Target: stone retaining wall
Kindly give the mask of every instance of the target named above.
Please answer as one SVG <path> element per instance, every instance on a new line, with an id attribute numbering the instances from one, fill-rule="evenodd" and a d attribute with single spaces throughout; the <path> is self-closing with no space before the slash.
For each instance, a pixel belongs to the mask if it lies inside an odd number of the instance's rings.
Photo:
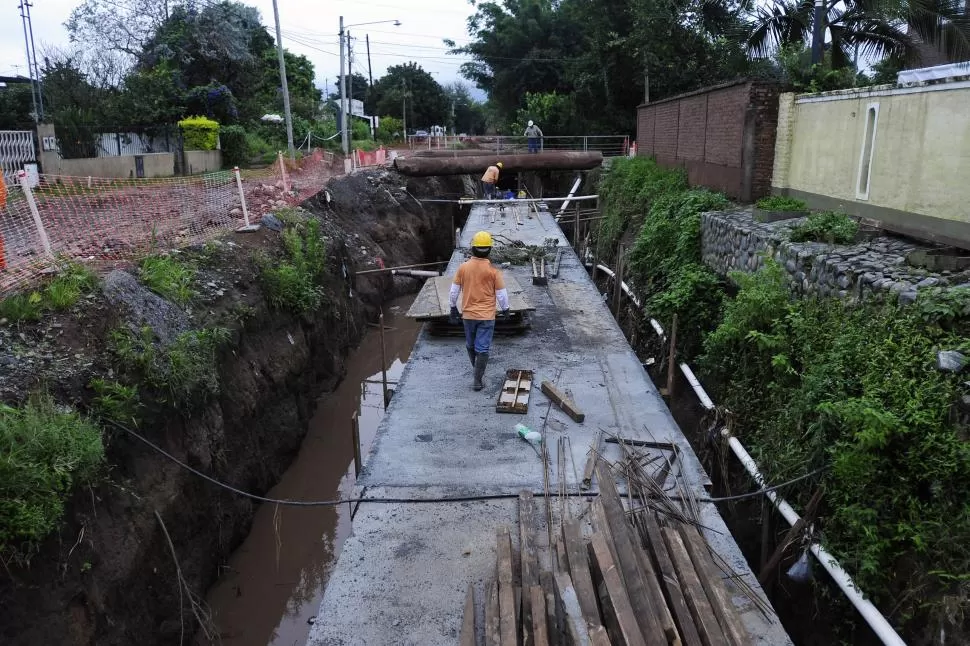
<path id="1" fill-rule="evenodd" d="M 937 285 L 969 286 L 970 272 L 932 272 L 906 264 L 906 254 L 929 247 L 911 241 L 892 237 L 880 237 L 850 245 L 836 245 L 816 242 L 794 243 L 789 241 L 790 230 L 805 219 L 801 218 L 771 223 L 760 223 L 753 219 L 751 206 L 730 211 L 702 214 L 702 257 L 706 265 L 724 276 L 733 271 L 753 272 L 763 266 L 766 257 L 772 257 L 787 270 L 792 291 L 800 295 L 814 295 L 864 299 L 876 294 L 898 294 L 901 304 L 915 301 L 917 290 Z"/>

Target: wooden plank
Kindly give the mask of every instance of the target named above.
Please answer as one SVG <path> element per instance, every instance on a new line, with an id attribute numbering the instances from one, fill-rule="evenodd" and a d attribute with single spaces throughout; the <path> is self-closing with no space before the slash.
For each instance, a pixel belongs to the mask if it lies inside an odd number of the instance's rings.
<path id="1" fill-rule="evenodd" d="M 571 418 L 578 423 L 582 423 L 585 418 L 584 414 L 574 402 L 569 398 L 550 381 L 543 381 L 541 385 L 541 391 L 548 397 Z"/>
<path id="2" fill-rule="evenodd" d="M 612 646 L 610 639 L 606 630 L 603 626 L 597 626 L 590 630 L 590 635 L 592 646 Z"/>
<path id="3" fill-rule="evenodd" d="M 631 535 L 631 539 L 640 549 L 635 550 L 636 555 L 640 562 L 641 570 L 647 576 L 647 586 L 652 596 L 654 607 L 660 611 L 659 621 L 665 637 L 669 646 L 682 646 L 682 642 L 677 628 L 663 593 L 660 582 L 649 556 L 643 547 L 637 529 L 629 525 L 628 530 Z"/>
<path id="4" fill-rule="evenodd" d="M 561 611 L 557 601 L 556 586 L 553 574 L 550 571 L 544 570 L 540 572 L 539 577 L 545 597 L 545 605 L 547 620 L 547 627 L 550 646 L 562 646 L 562 626 Z"/>
<path id="5" fill-rule="evenodd" d="M 555 575 L 557 598 L 562 607 L 566 635 L 571 646 L 591 646 L 587 629 L 584 622 L 578 600 L 571 579 L 568 574 L 561 572 Z"/>
<path id="6" fill-rule="evenodd" d="M 603 597 L 604 603 L 604 613 L 607 618 L 607 626 L 612 629 L 613 642 L 621 646 L 647 646 L 638 624 L 635 611 L 623 579 L 602 534 L 597 533 L 592 536 L 591 543 L 598 575 L 602 580 L 606 593 Z"/>
<path id="7" fill-rule="evenodd" d="M 501 646 L 501 632 L 498 593 L 498 585 L 497 581 L 493 581 L 489 587 L 489 593 L 485 608 L 485 646 Z"/>
<path id="8" fill-rule="evenodd" d="M 656 520 L 652 513 L 648 512 L 641 515 L 648 536 L 647 544 L 651 551 L 659 569 L 660 578 L 663 584 L 682 642 L 684 646 L 702 646 L 701 640 L 686 602 L 685 598 Z"/>
<path id="9" fill-rule="evenodd" d="M 661 623 L 661 618 L 666 611 L 656 606 L 658 597 L 648 586 L 653 585 L 659 587 L 659 583 L 655 579 L 651 582 L 641 570 L 641 566 L 635 552 L 640 547 L 632 542 L 625 511 L 616 488 L 612 473 L 603 460 L 599 460 L 595 468 L 596 476 L 598 480 L 600 493 L 599 499 L 611 530 L 617 558 L 616 562 L 628 589 L 642 633 L 647 642 L 653 646 L 666 646 L 666 640 Z M 666 604 L 660 593 L 660 603 Z"/>
<path id="10" fill-rule="evenodd" d="M 508 526 L 501 526 L 497 529 L 496 544 L 497 542 L 496 559 L 500 624 L 500 640 L 501 646 L 517 646 L 517 612 L 515 600 L 515 588 L 513 582 L 513 574 L 511 540 L 510 532 Z"/>
<path id="11" fill-rule="evenodd" d="M 549 646 L 549 641 L 547 621 L 547 617 L 545 609 L 545 595 L 541 586 L 534 585 L 529 587 L 529 594 L 527 598 L 524 594 L 523 599 L 528 598 L 531 611 L 531 638 L 530 642 L 536 646 Z"/>
<path id="12" fill-rule="evenodd" d="M 580 486 L 581 490 L 587 490 L 591 488 L 594 467 L 599 455 L 599 449 L 602 443 L 604 433 L 604 429 L 600 429 L 594 444 L 591 446 L 585 467 L 582 481 Z"/>
<path id="13" fill-rule="evenodd" d="M 595 591 L 590 572 L 586 545 L 582 538 L 580 526 L 578 520 L 571 520 L 563 525 L 564 540 L 568 561 L 570 574 L 585 621 L 589 627 L 599 626 L 601 622 Z"/>
<path id="14" fill-rule="evenodd" d="M 677 531 L 669 527 L 663 527 L 661 531 L 682 590 L 703 644 L 707 646 L 722 646 L 727 643 L 726 639 L 717 621 L 712 607 L 708 599 L 682 539 Z"/>
<path id="15" fill-rule="evenodd" d="M 714 564 L 705 541 L 695 528 L 682 525 L 680 531 L 694 566 L 699 575 L 718 621 L 725 635 L 733 646 L 743 646 L 749 642 L 746 631 L 743 626 L 740 615 L 734 605 L 723 578 L 723 572 Z"/>
<path id="16" fill-rule="evenodd" d="M 454 276 L 439 276 L 429 278 L 422 287 L 407 313 L 407 317 L 422 320 L 447 317 L 450 312 L 450 290 Z M 514 276 L 507 273 L 503 273 L 509 300 L 510 312 L 521 312 L 535 310 L 535 307 L 530 304 L 524 296 L 524 291 Z M 462 310 L 460 298 L 457 306 Z"/>
<path id="17" fill-rule="evenodd" d="M 534 515 L 534 497 L 532 492 L 524 489 L 519 496 L 520 561 L 521 583 L 523 592 L 522 601 L 522 624 L 525 637 L 523 641 L 524 646 L 530 646 L 533 642 L 529 630 L 534 623 L 532 604 L 532 588 L 539 585 L 538 566 L 538 559 L 535 546 Z M 543 616 L 543 624 L 546 622 Z M 544 614 L 544 603 L 542 613 Z"/>
<path id="18" fill-rule="evenodd" d="M 459 642 L 460 646 L 476 646 L 475 606 L 474 601 L 474 588 L 472 584 L 469 584 L 467 591 L 461 632 Z"/>

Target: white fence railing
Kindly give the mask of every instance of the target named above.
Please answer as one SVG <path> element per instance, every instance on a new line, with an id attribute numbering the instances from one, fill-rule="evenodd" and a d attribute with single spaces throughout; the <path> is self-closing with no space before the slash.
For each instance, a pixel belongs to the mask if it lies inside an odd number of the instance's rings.
<path id="1" fill-rule="evenodd" d="M 530 152 L 529 138 L 522 136 L 467 136 L 455 135 L 439 136 L 407 135 L 408 143 L 411 150 L 432 149 L 459 149 L 480 150 L 485 154 L 526 154 Z M 538 149 L 543 152 L 558 151 L 599 151 L 605 157 L 624 156 L 629 154 L 630 140 L 628 135 L 577 135 L 575 136 L 546 136 L 538 138 Z"/>

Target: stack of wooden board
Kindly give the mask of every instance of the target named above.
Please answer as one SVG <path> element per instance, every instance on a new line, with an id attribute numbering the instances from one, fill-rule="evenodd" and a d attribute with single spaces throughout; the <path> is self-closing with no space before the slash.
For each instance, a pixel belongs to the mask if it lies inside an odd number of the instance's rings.
<path id="1" fill-rule="evenodd" d="M 460 646 L 604 646 L 608 644 L 619 646 L 739 646 L 751 643 L 726 583 L 723 565 L 715 565 L 716 557 L 695 525 L 642 506 L 633 514 L 625 508 L 609 465 L 599 459 L 595 469 L 601 492 L 582 516 L 591 516 L 589 525 L 578 516 L 560 519 L 549 550 L 538 549 L 535 531 L 535 506 L 532 492 L 520 494 L 518 532 L 502 525 L 496 532 L 496 572 L 484 589 L 484 624 L 477 627 L 473 587 L 468 590 Z"/>

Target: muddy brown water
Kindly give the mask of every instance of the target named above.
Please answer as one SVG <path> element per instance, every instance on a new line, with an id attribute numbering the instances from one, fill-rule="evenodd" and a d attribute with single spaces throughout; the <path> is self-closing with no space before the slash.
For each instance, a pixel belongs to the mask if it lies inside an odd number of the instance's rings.
<path id="1" fill-rule="evenodd" d="M 348 506 L 300 508 L 264 504 L 258 509 L 249 535 L 231 557 L 206 597 L 224 646 L 303 646 L 321 601 L 328 576 L 351 529 Z M 359 412 L 362 453 L 366 455 L 384 413 L 382 402 L 380 333 L 372 327 L 356 350 L 347 357 L 347 375 L 336 390 L 321 397 L 297 458 L 267 496 L 276 499 L 331 500 L 350 492 L 354 482 L 353 457 L 350 420 L 355 410 Z M 394 300 L 385 306 L 385 339 L 389 386 L 392 390 L 408 359 L 421 326 L 404 315 L 414 297 Z"/>

